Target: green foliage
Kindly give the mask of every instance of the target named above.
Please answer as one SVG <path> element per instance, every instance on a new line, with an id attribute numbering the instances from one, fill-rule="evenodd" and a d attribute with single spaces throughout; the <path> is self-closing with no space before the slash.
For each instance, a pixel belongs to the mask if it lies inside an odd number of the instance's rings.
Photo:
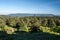
<path id="1" fill-rule="evenodd" d="M 11 26 L 12 27 L 16 25 L 16 23 L 15 18 L 11 17 L 9 17 L 6 21 L 6 25 Z"/>
<path id="2" fill-rule="evenodd" d="M 48 21 L 47 26 L 50 27 L 55 27 L 56 25 L 53 20 L 54 19 L 48 19 Z"/>
<path id="3" fill-rule="evenodd" d="M 25 25 L 24 27 L 20 27 L 20 29 L 18 30 L 22 31 L 29 32 L 28 27 Z"/>
<path id="4" fill-rule="evenodd" d="M 47 24 L 48 20 L 46 18 L 44 19 L 42 19 L 41 24 L 43 26 L 47 26 L 48 22 Z"/>
<path id="5" fill-rule="evenodd" d="M 60 17 L 56 17 L 54 16 L 54 17 L 36 17 L 36 16 L 31 16 L 31 17 L 21 17 L 21 18 L 17 16 L 17 17 L 11 17 L 10 15 L 9 17 L 6 18 L 6 17 L 0 17 L 0 30 L 3 30 L 6 24 L 8 26 L 8 28 L 10 28 L 11 27 L 11 30 L 12 28 L 15 28 L 12 30 L 17 29 L 17 31 L 25 31 L 28 32 L 34 30 L 34 25 L 36 27 L 36 29 L 38 29 L 44 32 L 49 32 L 50 33 L 51 31 L 60 33 L 60 30 L 59 30 L 60 28 L 58 26 L 60 26 L 60 19 L 59 19 Z M 56 19 L 56 18 L 58 18 Z M 10 29 L 9 29 L 10 30 Z M 7 30 L 6 30 L 7 31 Z"/>
<path id="6" fill-rule="evenodd" d="M 0 28 L 4 26 L 5 26 L 5 21 L 2 19 L 0 19 Z"/>
<path id="7" fill-rule="evenodd" d="M 53 28 L 53 31 L 60 33 L 60 26 L 56 26 L 58 27 Z"/>
<path id="8" fill-rule="evenodd" d="M 6 31 L 7 34 L 13 34 L 15 30 L 14 28 L 10 27 L 9 28 L 6 24 L 3 31 Z"/>

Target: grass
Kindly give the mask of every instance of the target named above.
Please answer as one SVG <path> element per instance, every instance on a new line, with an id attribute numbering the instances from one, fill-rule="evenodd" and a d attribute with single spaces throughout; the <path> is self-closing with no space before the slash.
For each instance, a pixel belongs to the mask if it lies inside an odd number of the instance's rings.
<path id="1" fill-rule="evenodd" d="M 6 33 L 5 34 L 3 33 L 2 35 L 0 35 L 0 38 L 1 40 L 60 40 L 60 36 L 57 35 L 49 34 L 49 33 L 45 33 L 45 32 L 35 32 L 35 33 L 30 33 L 30 32 L 16 32 L 16 34 L 6 34 Z M 4 34 L 4 35 L 3 34 Z M 3 36 L 2 36 L 3 35 Z"/>

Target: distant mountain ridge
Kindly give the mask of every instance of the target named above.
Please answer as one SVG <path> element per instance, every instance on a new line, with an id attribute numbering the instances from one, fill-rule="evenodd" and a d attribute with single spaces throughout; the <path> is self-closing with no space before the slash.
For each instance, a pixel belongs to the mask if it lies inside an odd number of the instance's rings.
<path id="1" fill-rule="evenodd" d="M 16 14 L 10 14 L 7 16 L 17 16 L 21 17 L 28 16 L 56 16 L 52 14 L 26 14 L 22 13 L 18 13 Z"/>

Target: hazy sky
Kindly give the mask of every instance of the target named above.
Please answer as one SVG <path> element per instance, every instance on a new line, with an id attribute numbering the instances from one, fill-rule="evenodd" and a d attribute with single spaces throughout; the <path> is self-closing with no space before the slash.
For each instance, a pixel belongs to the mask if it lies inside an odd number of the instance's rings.
<path id="1" fill-rule="evenodd" d="M 0 0 L 0 14 L 4 14 L 17 13 L 39 13 L 42 14 L 40 13 L 51 14 L 58 14 L 59 16 L 60 12 L 60 0 Z"/>

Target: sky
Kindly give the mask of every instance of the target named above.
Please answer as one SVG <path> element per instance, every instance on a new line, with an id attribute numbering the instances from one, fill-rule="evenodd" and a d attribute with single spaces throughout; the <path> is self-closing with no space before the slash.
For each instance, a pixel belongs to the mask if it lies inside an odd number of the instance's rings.
<path id="1" fill-rule="evenodd" d="M 33 14 L 31 13 L 36 14 L 51 14 L 60 15 L 60 0 L 0 0 L 0 14 L 12 14 L 16 13 L 14 14 L 19 13 L 30 13 Z"/>

